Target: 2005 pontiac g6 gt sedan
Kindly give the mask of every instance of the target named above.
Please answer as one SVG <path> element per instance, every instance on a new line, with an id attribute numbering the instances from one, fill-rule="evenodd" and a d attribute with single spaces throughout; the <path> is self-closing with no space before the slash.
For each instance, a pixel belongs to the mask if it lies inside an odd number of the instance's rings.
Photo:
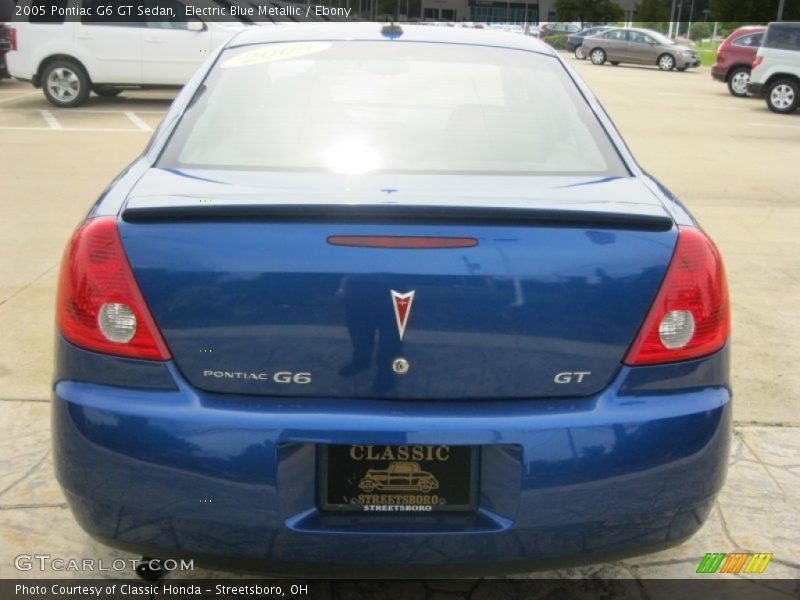
<path id="1" fill-rule="evenodd" d="M 280 574 L 465 574 L 498 573 L 604 560 L 678 545 L 702 526 L 724 481 L 731 428 L 728 297 L 720 254 L 680 202 L 639 167 L 593 94 L 552 50 L 535 39 L 498 32 L 370 24 L 253 28 L 237 36 L 213 56 L 177 98 L 146 150 L 103 194 L 68 244 L 59 280 L 53 426 L 57 476 L 78 522 L 96 539 L 152 558 L 190 557 L 203 564 Z"/>

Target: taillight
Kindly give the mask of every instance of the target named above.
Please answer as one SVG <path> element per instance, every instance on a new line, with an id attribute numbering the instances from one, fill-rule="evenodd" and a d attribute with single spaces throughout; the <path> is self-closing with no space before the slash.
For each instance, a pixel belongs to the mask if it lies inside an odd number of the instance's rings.
<path id="1" fill-rule="evenodd" d="M 17 51 L 17 30 L 14 28 L 9 28 L 9 37 L 10 51 Z"/>
<path id="2" fill-rule="evenodd" d="M 755 68 L 759 66 L 763 61 L 763 56 L 756 56 L 753 61 L 752 64 L 752 68 Z"/>
<path id="3" fill-rule="evenodd" d="M 57 324 L 64 337 L 75 345 L 97 352 L 135 358 L 155 360 L 169 360 L 170 353 L 143 299 L 123 249 L 114 217 L 103 217 L 88 220 L 75 232 L 66 250 L 62 261 L 57 299 Z"/>
<path id="4" fill-rule="evenodd" d="M 664 281 L 642 327 L 624 359 L 625 363 L 632 366 L 688 360 L 710 354 L 720 349 L 727 342 L 730 326 L 730 314 L 726 281 L 722 262 L 718 251 L 711 240 L 699 229 L 681 226 L 676 247 Z"/>

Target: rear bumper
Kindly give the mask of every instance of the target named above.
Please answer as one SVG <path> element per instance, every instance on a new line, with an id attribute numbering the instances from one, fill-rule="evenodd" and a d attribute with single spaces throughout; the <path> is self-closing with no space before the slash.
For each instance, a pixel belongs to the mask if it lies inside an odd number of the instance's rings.
<path id="1" fill-rule="evenodd" d="M 718 70 L 714 67 L 712 67 L 711 76 L 714 80 L 722 82 L 726 82 L 726 72 L 722 70 Z"/>
<path id="2" fill-rule="evenodd" d="M 187 387 L 171 364 L 166 367 L 176 383 L 177 389 L 142 389 L 58 379 L 54 387 L 53 420 L 56 472 L 77 520 L 86 531 L 104 542 L 155 557 L 188 557 L 234 569 L 309 576 L 339 574 L 348 566 L 360 573 L 469 576 L 577 564 L 642 553 L 679 543 L 701 527 L 725 478 L 731 425 L 727 348 L 711 357 L 677 365 L 622 370 L 612 385 L 601 394 L 581 399 L 462 402 L 413 402 L 328 399 L 274 399 L 199 393 Z M 477 445 L 481 448 L 479 506 L 474 514 L 340 516 L 317 509 L 316 445 L 328 443 Z M 67 347 L 90 362 L 96 355 Z"/>
<path id="3" fill-rule="evenodd" d="M 9 52 L 5 55 L 6 69 L 10 77 L 22 81 L 31 82 L 35 74 L 29 67 L 23 59 L 21 52 Z"/>

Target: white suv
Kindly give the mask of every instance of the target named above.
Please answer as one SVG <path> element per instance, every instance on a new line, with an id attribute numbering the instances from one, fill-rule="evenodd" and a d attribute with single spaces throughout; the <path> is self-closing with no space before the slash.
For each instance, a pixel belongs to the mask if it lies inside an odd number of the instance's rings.
<path id="1" fill-rule="evenodd" d="M 47 99 L 58 107 L 75 107 L 84 103 L 92 91 L 101 96 L 115 96 L 125 89 L 175 87 L 184 85 L 199 66 L 214 50 L 248 24 L 236 21 L 222 22 L 206 21 L 192 17 L 182 22 L 159 21 L 121 22 L 99 17 L 97 8 L 111 4 L 106 0 L 21 0 L 12 24 L 12 47 L 5 57 L 11 77 L 32 82 L 34 86 L 42 88 Z M 61 17 L 52 15 L 51 8 L 55 3 L 67 9 L 88 8 L 90 17 Z M 159 7 L 172 6 L 177 16 L 185 13 L 184 5 L 177 0 L 158 0 Z M 203 1 L 193 0 L 195 7 Z"/>
<path id="2" fill-rule="evenodd" d="M 778 113 L 793 113 L 800 105 L 800 22 L 777 22 L 769 24 L 762 45 L 759 49 L 754 61 L 748 85 L 748 93 L 765 97 L 769 109 Z"/>

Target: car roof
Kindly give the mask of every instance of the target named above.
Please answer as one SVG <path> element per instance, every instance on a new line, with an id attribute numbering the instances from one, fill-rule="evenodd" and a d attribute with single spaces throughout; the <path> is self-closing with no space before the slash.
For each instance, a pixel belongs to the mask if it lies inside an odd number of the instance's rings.
<path id="1" fill-rule="evenodd" d="M 800 29 L 800 21 L 782 21 L 778 22 L 770 22 L 768 26 L 769 29 L 790 29 L 788 30 Z"/>
<path id="2" fill-rule="evenodd" d="M 425 42 L 459 44 L 527 50 L 553 56 L 558 56 L 552 47 L 532 36 L 492 29 L 478 29 L 454 27 L 436 27 L 428 25 L 397 25 L 403 30 L 399 37 L 390 37 L 382 33 L 388 23 L 367 23 L 284 23 L 271 26 L 247 28 L 229 42 L 228 47 L 236 47 L 255 44 L 281 42 L 306 41 L 385 41 L 389 42 L 393 39 L 405 42 Z"/>

